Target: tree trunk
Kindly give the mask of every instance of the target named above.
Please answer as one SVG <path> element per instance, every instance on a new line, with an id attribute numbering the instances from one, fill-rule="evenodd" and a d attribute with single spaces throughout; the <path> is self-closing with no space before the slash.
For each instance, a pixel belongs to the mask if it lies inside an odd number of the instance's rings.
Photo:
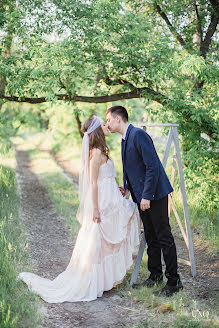
<path id="1" fill-rule="evenodd" d="M 83 134 L 81 130 L 82 125 L 80 120 L 78 112 L 75 110 L 74 113 L 78 129 L 79 133 L 81 137 L 82 138 L 83 138 Z"/>
<path id="2" fill-rule="evenodd" d="M 13 30 L 14 32 L 13 22 L 11 21 L 8 22 L 7 34 L 5 40 L 5 47 L 2 52 L 2 57 L 5 59 L 9 58 L 11 53 L 11 49 L 13 38 Z M 0 76 L 0 96 L 1 96 L 5 95 L 6 83 L 6 77 L 4 76 Z M 1 102 L 0 100 L 0 112 L 4 102 Z"/>

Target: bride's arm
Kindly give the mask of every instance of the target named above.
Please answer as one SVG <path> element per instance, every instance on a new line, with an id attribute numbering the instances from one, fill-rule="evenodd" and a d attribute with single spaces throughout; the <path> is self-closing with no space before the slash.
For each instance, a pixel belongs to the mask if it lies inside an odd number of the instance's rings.
<path id="1" fill-rule="evenodd" d="M 91 193 L 93 205 L 93 221 L 98 223 L 102 220 L 100 220 L 100 215 L 98 203 L 98 187 L 97 182 L 99 173 L 99 169 L 101 164 L 101 152 L 100 150 L 95 148 L 95 149 L 92 150 L 92 158 L 90 162 L 90 175 Z"/>

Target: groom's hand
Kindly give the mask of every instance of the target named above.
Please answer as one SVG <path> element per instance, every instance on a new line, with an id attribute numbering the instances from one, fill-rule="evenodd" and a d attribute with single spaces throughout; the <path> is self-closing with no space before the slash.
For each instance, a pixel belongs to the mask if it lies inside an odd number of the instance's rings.
<path id="1" fill-rule="evenodd" d="M 150 200 L 144 199 L 142 199 L 140 205 L 141 210 L 144 211 L 150 208 Z"/>

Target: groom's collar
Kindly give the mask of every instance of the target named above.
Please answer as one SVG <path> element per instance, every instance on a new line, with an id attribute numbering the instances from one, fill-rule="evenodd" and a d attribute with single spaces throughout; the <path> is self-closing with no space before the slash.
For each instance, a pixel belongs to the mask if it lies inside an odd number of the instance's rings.
<path id="1" fill-rule="evenodd" d="M 123 135 L 122 139 L 124 139 L 125 141 L 127 132 L 129 126 L 131 125 L 129 124 L 126 129 Z"/>
<path id="2" fill-rule="evenodd" d="M 126 131 L 125 132 L 125 139 L 123 140 L 127 141 L 127 139 L 131 130 L 133 127 L 133 125 L 131 124 L 129 124 Z"/>
<path id="3" fill-rule="evenodd" d="M 129 124 L 126 129 L 123 135 L 122 139 L 124 139 L 125 141 L 127 133 L 127 132 L 131 124 Z"/>

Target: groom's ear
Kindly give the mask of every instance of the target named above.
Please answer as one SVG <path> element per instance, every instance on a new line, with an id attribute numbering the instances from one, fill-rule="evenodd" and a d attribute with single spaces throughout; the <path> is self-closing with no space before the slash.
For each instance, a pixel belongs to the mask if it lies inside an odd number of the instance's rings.
<path id="1" fill-rule="evenodd" d="M 116 115 L 116 120 L 119 124 L 121 120 L 121 117 L 118 115 Z"/>

